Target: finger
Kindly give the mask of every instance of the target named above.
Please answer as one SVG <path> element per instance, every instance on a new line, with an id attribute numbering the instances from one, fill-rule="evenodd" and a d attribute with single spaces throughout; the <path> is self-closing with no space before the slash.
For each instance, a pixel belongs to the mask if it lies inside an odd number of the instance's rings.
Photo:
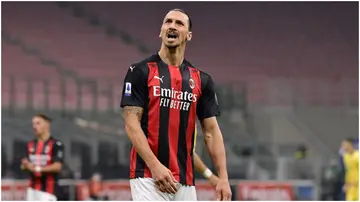
<path id="1" fill-rule="evenodd" d="M 159 190 L 160 191 L 164 193 L 166 192 L 166 191 L 163 185 L 162 184 L 158 184 L 157 186 Z"/>
<path id="2" fill-rule="evenodd" d="M 227 195 L 226 193 L 223 200 L 226 201 L 231 201 L 231 196 L 228 192 Z"/>
<path id="3" fill-rule="evenodd" d="M 156 186 L 160 191 L 164 192 L 163 187 L 161 183 L 161 181 L 155 181 Z"/>
<path id="4" fill-rule="evenodd" d="M 172 188 L 176 193 L 177 189 L 175 182 L 176 182 L 176 181 L 174 177 L 173 177 L 171 173 L 171 176 L 167 178 L 168 182 Z"/>
<path id="5" fill-rule="evenodd" d="M 216 196 L 217 200 L 216 198 L 217 201 L 221 201 L 222 197 L 221 196 L 221 190 L 216 190 Z"/>
<path id="6" fill-rule="evenodd" d="M 232 195 L 231 191 L 226 191 L 228 192 L 224 192 L 226 193 L 222 196 L 225 196 L 225 199 L 223 200 L 227 201 L 231 201 L 231 197 Z"/>
<path id="7" fill-rule="evenodd" d="M 166 178 L 165 179 L 160 181 L 161 185 L 164 190 L 164 192 L 171 194 L 175 193 L 175 192 L 172 188 L 170 184 L 168 182 Z"/>
<path id="8" fill-rule="evenodd" d="M 167 182 L 166 185 L 167 192 L 171 194 L 175 194 L 176 192 L 176 188 L 175 190 L 169 182 Z"/>

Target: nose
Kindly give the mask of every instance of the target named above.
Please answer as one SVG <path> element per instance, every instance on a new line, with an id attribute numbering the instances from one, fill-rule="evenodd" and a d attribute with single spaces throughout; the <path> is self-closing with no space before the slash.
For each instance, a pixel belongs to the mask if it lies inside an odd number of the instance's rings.
<path id="1" fill-rule="evenodd" d="M 172 22 L 169 26 L 170 31 L 175 31 L 176 29 L 176 23 L 174 22 Z"/>

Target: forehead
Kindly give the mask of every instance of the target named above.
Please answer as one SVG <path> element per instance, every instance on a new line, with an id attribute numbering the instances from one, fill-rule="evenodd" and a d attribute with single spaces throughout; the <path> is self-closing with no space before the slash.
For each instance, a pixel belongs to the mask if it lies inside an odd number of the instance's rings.
<path id="1" fill-rule="evenodd" d="M 187 22 L 189 20 L 187 15 L 179 11 L 171 11 L 165 16 L 164 20 L 170 19 L 175 20 L 179 20 L 185 22 Z"/>
<path id="2" fill-rule="evenodd" d="M 45 122 L 42 118 L 35 116 L 37 117 L 33 117 L 33 120 L 32 118 L 33 122 Z"/>
<path id="3" fill-rule="evenodd" d="M 347 141 L 343 141 L 342 144 L 345 145 L 351 145 L 351 143 Z"/>

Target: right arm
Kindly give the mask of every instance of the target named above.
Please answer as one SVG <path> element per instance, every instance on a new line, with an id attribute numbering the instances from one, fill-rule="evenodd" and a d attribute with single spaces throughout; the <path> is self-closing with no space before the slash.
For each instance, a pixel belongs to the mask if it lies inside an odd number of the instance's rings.
<path id="1" fill-rule="evenodd" d="M 147 77 L 143 71 L 140 66 L 132 65 L 128 70 L 124 80 L 123 92 L 121 100 L 121 105 L 124 109 L 123 113 L 125 124 L 125 130 L 130 140 L 136 151 L 144 161 L 150 170 L 160 162 L 158 160 L 152 151 L 150 147 L 146 137 L 141 127 L 141 123 L 140 123 L 142 116 L 146 98 L 147 98 Z"/>
<path id="2" fill-rule="evenodd" d="M 171 193 L 175 193 L 176 191 L 175 180 L 170 170 L 163 165 L 161 163 L 154 154 L 150 147 L 146 137 L 141 127 L 141 120 L 144 106 L 148 104 L 144 102 L 148 97 L 147 75 L 146 70 L 142 70 L 140 66 L 131 66 L 127 73 L 124 81 L 124 85 L 121 102 L 121 106 L 124 110 L 125 130 L 135 150 L 144 161 L 147 166 L 150 170 L 153 178 L 160 191 Z"/>
<path id="3" fill-rule="evenodd" d="M 125 106 L 124 109 L 123 116 L 124 114 L 125 126 L 125 130 L 130 140 L 136 151 L 144 161 L 146 164 L 150 169 L 154 167 L 158 164 L 160 163 L 152 151 L 149 145 L 146 137 L 141 127 L 140 122 L 142 116 L 143 110 L 143 108 L 135 106 Z"/>

